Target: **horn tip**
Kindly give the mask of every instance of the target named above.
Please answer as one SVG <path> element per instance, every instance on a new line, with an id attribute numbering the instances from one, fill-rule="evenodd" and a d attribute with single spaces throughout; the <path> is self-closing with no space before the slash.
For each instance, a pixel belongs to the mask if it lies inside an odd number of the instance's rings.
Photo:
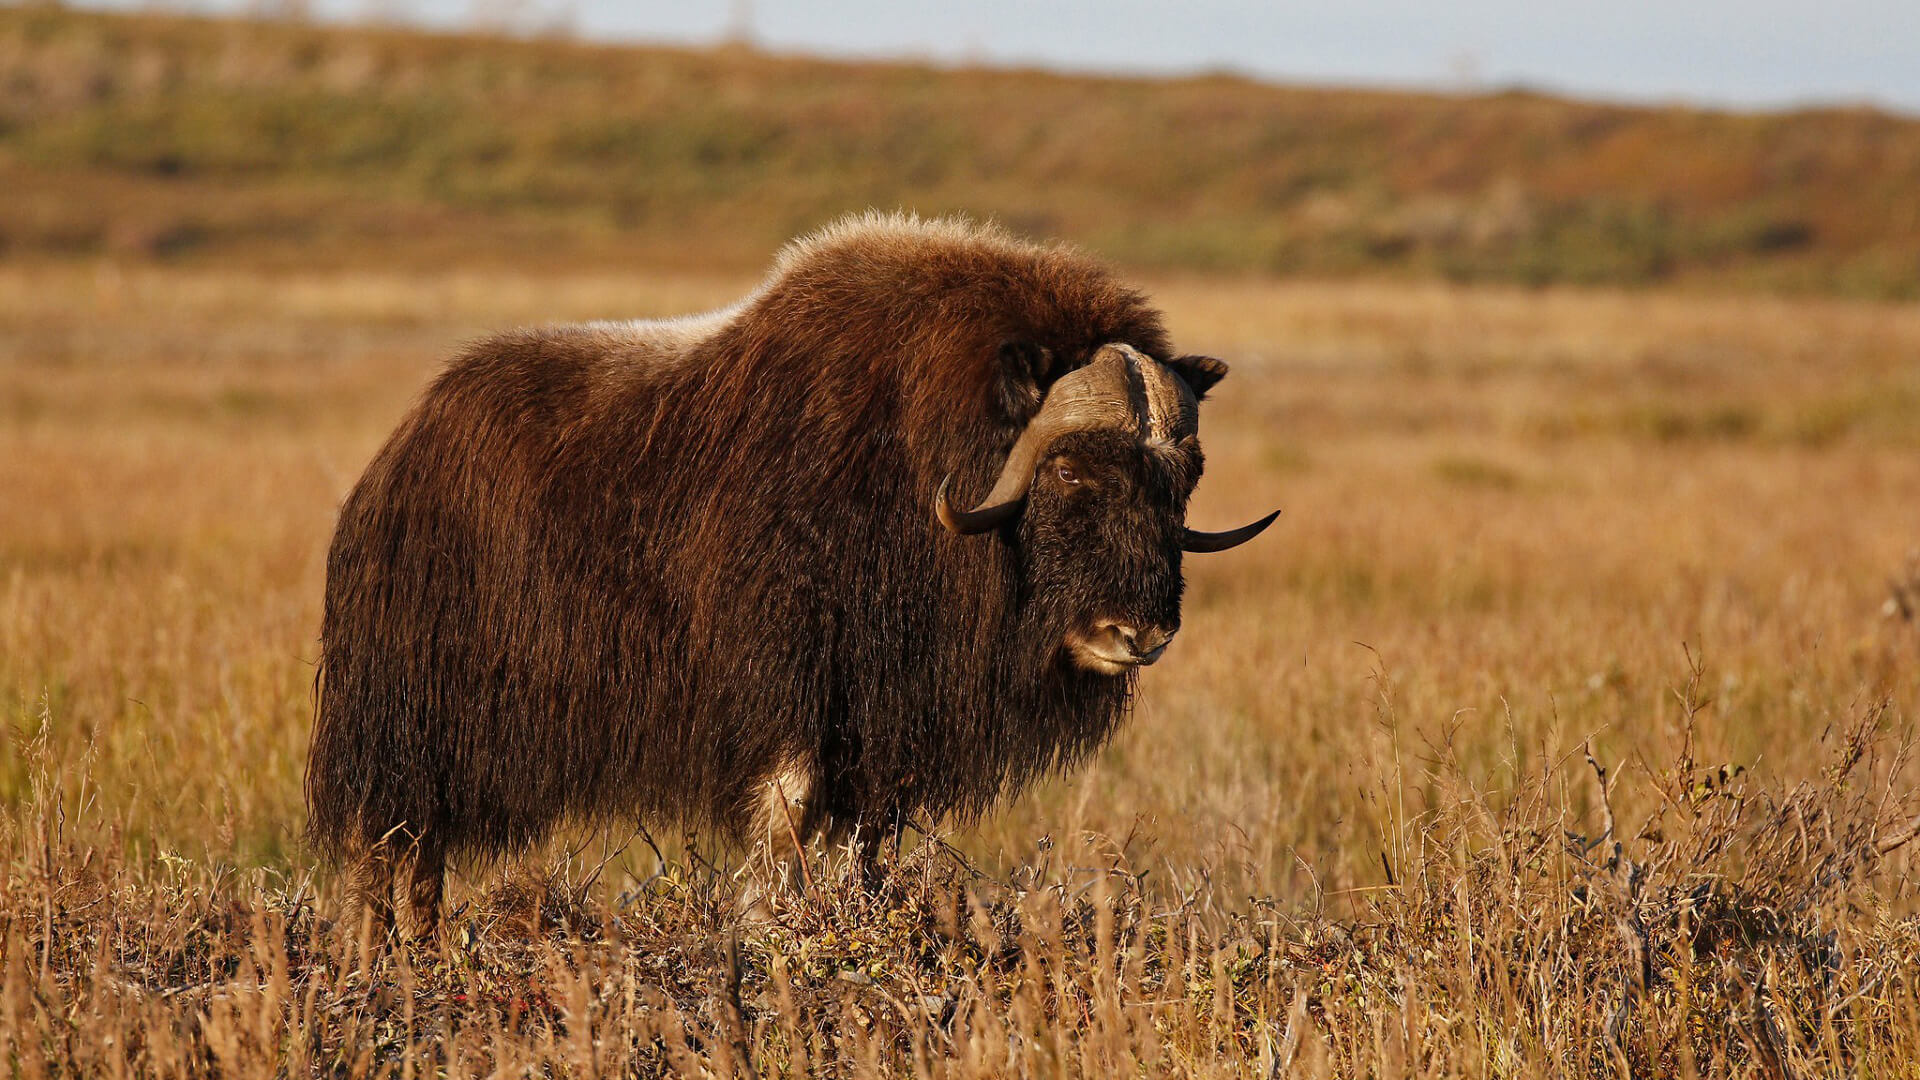
<path id="1" fill-rule="evenodd" d="M 948 497 L 952 474 L 948 473 L 939 484 L 934 500 L 935 518 L 946 530 L 955 535 L 962 535 L 962 530 L 955 516 Z"/>
<path id="2" fill-rule="evenodd" d="M 1252 525 L 1242 543 L 1252 540 L 1265 531 L 1281 514 L 1281 509 L 1275 509 Z"/>
<path id="3" fill-rule="evenodd" d="M 1021 504 L 1018 500 L 1009 500 L 996 504 L 985 504 L 971 511 L 955 510 L 947 496 L 952 474 L 948 474 L 937 490 L 934 501 L 935 514 L 941 525 L 954 535 L 967 536 L 988 532 L 1001 527 L 1014 516 Z"/>
<path id="4" fill-rule="evenodd" d="M 1183 532 L 1182 546 L 1184 550 L 1196 553 L 1207 553 L 1224 551 L 1248 542 L 1260 535 L 1282 512 L 1277 509 L 1264 517 L 1237 529 L 1216 533 L 1204 533 L 1188 529 Z"/>

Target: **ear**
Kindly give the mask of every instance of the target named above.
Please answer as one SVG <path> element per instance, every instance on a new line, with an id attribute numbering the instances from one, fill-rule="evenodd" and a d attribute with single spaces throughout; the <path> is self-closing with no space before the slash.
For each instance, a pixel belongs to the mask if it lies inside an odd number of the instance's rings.
<path id="1" fill-rule="evenodd" d="M 1166 362 L 1188 385 L 1193 392 L 1196 399 L 1204 399 L 1210 389 L 1226 376 L 1229 369 L 1225 362 L 1215 358 L 1201 355 L 1180 355 L 1172 358 Z"/>
<path id="2" fill-rule="evenodd" d="M 1021 428 L 1038 412 L 1043 402 L 1046 388 L 1051 382 L 1051 354 L 1043 347 L 1025 338 L 1013 338 L 1002 343 L 996 351 L 999 369 L 997 401 L 1004 421 Z"/>

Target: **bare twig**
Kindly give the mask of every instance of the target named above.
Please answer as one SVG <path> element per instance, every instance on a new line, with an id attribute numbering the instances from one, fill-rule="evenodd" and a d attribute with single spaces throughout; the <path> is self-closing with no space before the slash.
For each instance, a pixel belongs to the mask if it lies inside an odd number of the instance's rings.
<path id="1" fill-rule="evenodd" d="M 1614 840 L 1617 848 L 1615 815 L 1611 805 L 1611 786 L 1608 781 L 1608 770 L 1596 760 L 1590 738 L 1585 743 L 1585 759 L 1596 774 L 1605 826 L 1600 841 Z"/>
<path id="2" fill-rule="evenodd" d="M 1795 1074 L 1786 1058 L 1784 1038 L 1767 1001 L 1768 994 L 1764 973 L 1759 973 L 1750 981 L 1736 968 L 1735 977 L 1749 994 L 1751 1004 L 1750 1025 L 1756 1056 L 1771 1080 L 1795 1080 Z"/>
<path id="3" fill-rule="evenodd" d="M 808 893 L 817 898 L 817 890 L 807 861 L 806 854 L 790 811 L 790 805 L 778 778 L 770 780 L 781 809 L 795 853 L 795 857 Z"/>
<path id="4" fill-rule="evenodd" d="M 733 1068 L 728 1072 L 753 1080 L 758 1080 L 757 1071 L 753 1063 L 747 1039 L 741 997 L 742 972 L 739 953 L 738 933 L 731 933 L 727 938 L 724 993 L 719 1010 L 722 1022 L 727 1030 L 727 1049 Z"/>
<path id="5" fill-rule="evenodd" d="M 1879 838 L 1875 845 L 1877 854 L 1884 856 L 1906 845 L 1920 835 L 1920 817 L 1915 817 L 1892 833 Z"/>

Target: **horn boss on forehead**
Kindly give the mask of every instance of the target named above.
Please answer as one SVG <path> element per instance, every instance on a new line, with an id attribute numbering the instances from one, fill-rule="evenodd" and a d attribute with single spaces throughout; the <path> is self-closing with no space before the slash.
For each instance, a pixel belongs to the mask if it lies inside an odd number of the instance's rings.
<path id="1" fill-rule="evenodd" d="M 990 531 L 1012 519 L 1019 511 L 1035 466 L 1047 446 L 1068 432 L 1109 429 L 1138 434 L 1142 427 L 1142 407 L 1136 390 L 1139 363 L 1154 364 L 1126 345 L 1102 346 L 1091 362 L 1060 377 L 1048 392 L 1039 411 L 1018 437 L 987 496 L 971 511 L 956 510 L 947 499 L 951 476 L 944 479 L 934 501 L 937 518 L 949 531 L 962 536 Z"/>
<path id="2" fill-rule="evenodd" d="M 1144 401 L 1144 437 L 1149 441 L 1174 445 L 1183 439 L 1197 436 L 1198 420 L 1197 400 L 1191 388 L 1167 366 L 1128 349 L 1136 359 L 1132 370 L 1139 380 Z"/>
<path id="3" fill-rule="evenodd" d="M 1098 350 L 1090 363 L 1060 378 L 1045 398 L 1041 410 L 1020 434 L 990 491 L 973 510 L 957 510 L 950 502 L 951 475 L 944 478 L 935 495 L 935 514 L 943 526 L 956 535 L 973 535 L 998 529 L 1018 515 L 1035 468 L 1048 445 L 1068 432 L 1107 429 L 1133 434 L 1146 442 L 1172 446 L 1198 435 L 1198 399 L 1186 376 L 1123 343 L 1111 343 Z M 1194 553 L 1224 551 L 1253 539 L 1278 517 L 1278 511 L 1238 529 L 1215 533 L 1181 528 L 1181 548 Z M 1209 388 L 1225 374 L 1226 364 L 1209 357 L 1180 358 Z"/>

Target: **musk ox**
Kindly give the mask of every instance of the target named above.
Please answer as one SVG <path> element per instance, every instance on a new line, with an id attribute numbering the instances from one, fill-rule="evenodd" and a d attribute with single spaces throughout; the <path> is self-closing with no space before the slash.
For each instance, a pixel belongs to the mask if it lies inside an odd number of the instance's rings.
<path id="1" fill-rule="evenodd" d="M 426 390 L 345 500 L 328 557 L 317 709 L 307 779 L 311 840 L 323 855 L 355 865 L 355 895 L 390 928 L 396 889 L 416 931 L 435 926 L 447 858 L 522 850 L 560 822 L 627 817 L 713 829 L 750 846 L 768 834 L 874 839 L 909 814 L 961 820 L 1100 747 L 1126 713 L 1137 670 L 1159 658 L 1181 624 L 1182 551 L 1217 551 L 1251 538 L 1274 517 L 1222 534 L 1187 530 L 1184 510 L 1202 470 L 1196 404 L 1227 371 L 1218 359 L 1177 354 L 1147 299 L 1080 254 L 966 223 L 867 214 L 790 244 L 758 290 L 727 310 L 675 320 L 575 325 L 507 333 L 468 347 Z"/>

